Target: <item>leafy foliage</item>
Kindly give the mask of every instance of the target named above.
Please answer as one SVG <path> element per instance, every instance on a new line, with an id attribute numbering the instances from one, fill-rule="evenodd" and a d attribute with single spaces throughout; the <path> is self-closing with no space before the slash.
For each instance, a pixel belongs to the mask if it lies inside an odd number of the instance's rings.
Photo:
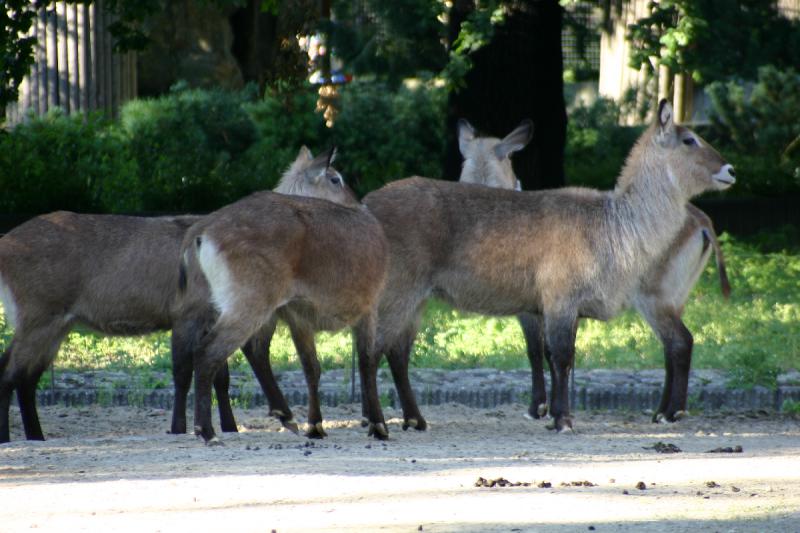
<path id="1" fill-rule="evenodd" d="M 133 208 L 127 191 L 136 183 L 136 164 L 129 156 L 125 143 L 108 123 L 95 114 L 87 117 L 67 116 L 57 108 L 43 117 L 20 125 L 11 132 L 0 135 L 0 188 L 7 192 L 0 197 L 0 212 L 39 213 L 62 209 L 81 211 L 100 211 L 109 207 L 111 202 L 123 209 Z"/>
<path id="2" fill-rule="evenodd" d="M 263 98 L 257 98 L 254 85 L 239 92 L 191 89 L 178 85 L 164 97 L 131 101 L 122 107 L 119 125 L 93 117 L 68 117 L 58 110 L 0 135 L 0 184 L 6 192 L 0 200 L 0 210 L 13 213 L 38 213 L 61 209 L 116 212 L 203 212 L 213 210 L 256 190 L 271 189 L 304 143 L 316 152 L 336 144 L 340 149 L 339 167 L 345 170 L 345 178 L 362 194 L 390 180 L 418 173 L 433 177 L 440 176 L 444 137 L 444 90 L 423 82 L 412 88 L 401 86 L 394 91 L 382 83 L 355 83 L 343 90 L 344 108 L 333 130 L 327 129 L 320 114 L 315 111 L 316 93 L 308 88 L 269 91 Z"/>
<path id="3" fill-rule="evenodd" d="M 218 90 L 190 90 L 176 87 L 170 95 L 157 99 L 132 101 L 122 108 L 120 123 L 132 155 L 138 163 L 141 208 L 147 211 L 208 211 L 235 199 L 230 183 L 241 179 L 231 171 L 242 168 L 237 164 L 257 138 L 256 127 L 242 106 L 255 98 L 255 91 L 229 92 Z"/>
<path id="4" fill-rule="evenodd" d="M 473 65 L 470 55 L 490 42 L 494 34 L 494 27 L 505 19 L 505 9 L 500 0 L 490 0 L 478 3 L 461 24 L 457 35 L 453 41 L 449 53 L 449 59 L 441 74 L 449 91 L 456 91 L 464 86 L 464 78 Z"/>
<path id="5" fill-rule="evenodd" d="M 444 149 L 444 109 L 445 95 L 442 89 L 424 84 L 412 89 L 402 86 L 394 93 L 385 85 L 378 83 L 354 83 L 342 90 L 342 110 L 332 131 L 332 141 L 341 148 L 339 164 L 342 169 L 346 169 L 346 176 L 358 191 L 363 194 L 392 180 L 415 174 L 436 178 L 441 175 L 441 160 Z"/>
<path id="6" fill-rule="evenodd" d="M 339 0 L 332 5 L 336 18 L 321 28 L 329 34 L 331 44 L 336 53 L 355 74 L 370 74 L 386 81 L 394 87 L 405 77 L 415 76 L 420 71 L 437 72 L 443 67 L 446 57 L 442 41 L 445 28 L 441 21 L 445 8 L 443 2 L 428 0 L 398 0 L 391 2 L 379 0 L 366 0 L 359 2 Z"/>
<path id="7" fill-rule="evenodd" d="M 800 114 L 800 73 L 793 69 L 780 70 L 772 66 L 763 66 L 758 71 L 758 79 L 749 92 L 745 84 L 734 81 L 712 83 L 707 90 L 712 104 L 710 116 L 712 125 L 709 135 L 713 142 L 730 148 L 730 160 L 747 179 L 736 185 L 748 192 L 759 194 L 779 194 L 800 191 L 800 123 L 797 119 Z"/>
<path id="8" fill-rule="evenodd" d="M 0 123 L 7 104 L 17 101 L 18 97 L 18 88 L 24 77 L 28 73 L 33 62 L 33 47 L 36 39 L 24 36 L 31 28 L 35 15 L 28 0 L 6 0 L 3 7 L 0 11 Z"/>
<path id="9" fill-rule="evenodd" d="M 601 189 L 612 189 L 617 177 L 633 144 L 642 131 L 641 127 L 620 126 L 620 117 L 627 113 L 625 105 L 619 106 L 611 99 L 601 98 L 588 106 L 580 105 L 572 111 L 567 130 L 567 141 L 565 153 L 565 174 L 568 182 L 572 185 L 581 185 Z"/>
<path id="10" fill-rule="evenodd" d="M 674 72 L 689 72 L 697 82 L 705 83 L 734 76 L 753 79 L 759 66 L 769 64 L 785 67 L 800 64 L 800 21 L 787 19 L 778 12 L 777 3 L 760 0 L 664 0 L 649 3 L 650 14 L 629 26 L 627 37 L 632 42 L 630 65 L 638 69 L 642 64 L 652 70 L 659 65 L 666 65 Z"/>

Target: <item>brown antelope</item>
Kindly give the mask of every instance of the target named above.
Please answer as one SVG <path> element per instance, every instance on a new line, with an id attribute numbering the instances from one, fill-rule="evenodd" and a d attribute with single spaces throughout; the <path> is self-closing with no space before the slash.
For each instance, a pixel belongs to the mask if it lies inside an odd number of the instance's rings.
<path id="1" fill-rule="evenodd" d="M 688 216 L 683 227 L 671 244 L 645 274 L 633 296 L 631 303 L 650 325 L 661 341 L 664 348 L 666 374 L 662 397 L 652 421 L 674 421 L 685 414 L 689 371 L 693 339 L 681 318 L 686 300 L 708 260 L 713 247 L 723 296 L 728 297 L 730 290 L 723 255 L 712 223 L 708 216 L 695 206 L 687 204 Z M 500 166 L 495 160 L 503 160 L 493 147 L 506 141 L 488 137 L 476 137 L 474 130 L 468 122 L 462 120 L 459 124 L 459 145 L 464 161 L 460 181 L 507 189 L 519 189 L 517 180 L 510 165 Z M 528 357 L 532 368 L 532 398 L 529 410 L 529 417 L 540 418 L 547 413 L 547 404 L 543 370 L 543 343 L 541 319 L 538 315 L 522 314 L 518 317 L 526 341 Z M 406 415 L 406 423 L 425 428 L 426 423 L 413 415 L 414 398 L 401 398 L 401 404 L 409 403 L 413 408 Z M 400 378 L 408 380 L 407 372 Z M 402 390 L 410 390 L 410 386 L 405 386 Z"/>
<path id="2" fill-rule="evenodd" d="M 172 350 L 173 372 L 175 379 L 175 401 L 173 407 L 172 433 L 186 433 L 186 404 L 193 371 L 192 354 L 204 329 L 209 328 L 216 318 L 216 312 L 208 303 L 208 296 L 200 297 L 199 291 L 205 281 L 198 279 L 194 286 L 194 298 L 191 306 L 186 305 L 179 311 L 175 311 L 176 317 L 172 330 Z M 354 194 L 346 185 L 340 173 L 331 166 L 337 153 L 334 148 L 314 158 L 306 147 L 302 147 L 296 160 L 283 175 L 273 192 L 284 194 L 320 198 L 351 207 L 360 205 Z M 277 417 L 285 428 L 297 433 L 298 429 L 288 404 L 278 386 L 268 361 L 269 346 L 277 325 L 278 316 L 274 316 L 265 322 L 261 330 L 244 344 L 242 350 L 263 390 L 268 401 L 271 415 Z M 229 380 L 229 369 L 226 361 L 217 374 L 214 382 L 220 413 L 220 426 L 224 432 L 233 432 L 237 430 L 228 392 Z M 310 437 L 325 436 L 320 423 L 319 427 L 311 426 L 306 435 Z M 225 393 L 218 392 L 224 386 Z M 303 351 L 297 348 L 302 357 Z"/>
<path id="3" fill-rule="evenodd" d="M 380 223 L 362 206 L 343 206 L 320 200 L 260 192 L 227 206 L 205 217 L 188 231 L 184 240 L 181 267 L 181 307 L 189 317 L 198 304 L 201 310 L 211 302 L 217 314 L 216 322 L 200 338 L 193 350 L 195 382 L 195 432 L 208 443 L 217 443 L 211 419 L 211 380 L 231 354 L 268 323 L 275 314 L 288 324 L 303 365 L 309 391 L 309 436 L 324 436 L 318 398 L 319 364 L 315 353 L 314 334 L 320 330 L 335 330 L 355 325 L 359 350 L 365 361 L 373 360 L 376 302 L 385 279 L 388 248 Z M 370 428 L 376 434 L 387 434 L 382 421 Z M 372 421 L 380 418 L 377 410 L 372 413 Z"/>
<path id="4" fill-rule="evenodd" d="M 389 272 L 379 305 L 376 354 L 387 353 L 394 376 L 407 371 L 409 353 L 417 331 L 423 304 L 431 296 L 437 296 L 457 308 L 483 314 L 502 315 L 528 313 L 542 316 L 545 352 L 550 354 L 552 383 L 550 409 L 555 430 L 571 429 L 567 379 L 574 362 L 574 346 L 578 317 L 609 320 L 631 301 L 642 279 L 669 247 L 686 223 L 688 199 L 705 191 L 727 189 L 735 181 L 733 167 L 693 131 L 674 124 L 671 106 L 664 100 L 658 105 L 656 123 L 638 138 L 612 192 L 578 188 L 530 192 L 509 191 L 468 184 L 413 178 L 397 181 L 365 196 L 364 203 L 382 224 L 390 246 Z M 364 413 L 373 427 L 383 423 L 375 385 L 367 382 L 375 377 L 377 358 L 359 350 L 360 368 L 370 371 L 362 376 Z M 413 392 L 398 384 L 398 393 L 412 399 Z M 406 424 L 414 424 L 407 410 L 417 407 L 404 405 Z"/>
<path id="5" fill-rule="evenodd" d="M 108 335 L 139 335 L 180 326 L 174 307 L 182 242 L 187 229 L 202 217 L 192 216 L 147 218 L 112 215 L 96 215 L 56 212 L 35 218 L 19 226 L 0 239 L 0 291 L 7 321 L 15 330 L 13 339 L 0 360 L 0 442 L 9 442 L 9 410 L 11 393 L 16 389 L 25 433 L 28 439 L 43 440 L 35 402 L 36 386 L 41 375 L 54 359 L 64 337 L 77 324 Z M 357 204 L 355 197 L 343 183 L 340 175 L 329 167 L 330 153 L 315 158 L 303 147 L 297 159 L 283 177 L 277 189 L 291 193 L 319 196 L 343 203 Z M 179 340 L 173 339 L 173 357 L 176 386 L 176 414 L 185 398 L 191 378 L 191 358 L 187 364 L 182 354 L 188 353 Z M 227 395 L 227 373 L 221 373 L 216 384 L 223 429 L 233 431 L 237 430 Z M 243 347 L 248 360 L 259 362 L 264 358 L 253 357 L 253 350 L 263 345 L 257 335 Z M 172 432 L 185 432 L 185 413 L 173 416 Z"/>

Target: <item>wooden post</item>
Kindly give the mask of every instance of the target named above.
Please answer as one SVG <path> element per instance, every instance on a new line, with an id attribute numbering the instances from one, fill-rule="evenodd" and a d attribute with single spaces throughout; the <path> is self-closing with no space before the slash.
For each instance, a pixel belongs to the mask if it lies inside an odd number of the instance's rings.
<path id="1" fill-rule="evenodd" d="M 38 93 L 39 87 L 39 55 L 38 26 L 38 13 L 32 22 L 31 35 L 37 39 L 33 49 L 35 60 L 30 72 L 29 73 L 29 101 L 28 108 L 34 113 L 38 112 L 38 101 L 39 97 Z"/>
<path id="2" fill-rule="evenodd" d="M 105 39 L 104 30 L 105 27 L 102 6 L 102 0 L 97 0 L 93 5 L 94 16 L 93 23 L 93 33 L 95 40 L 92 48 L 94 53 L 93 62 L 92 61 L 95 87 L 94 88 L 96 101 L 95 104 L 95 109 L 104 109 L 105 105 L 104 81 L 105 77 L 103 72 L 104 68 L 103 62 L 104 58 Z"/>
<path id="3" fill-rule="evenodd" d="M 82 112 L 86 112 L 87 108 L 87 79 L 86 36 L 88 20 L 86 16 L 86 5 L 75 5 L 75 40 L 76 44 L 75 48 L 77 69 L 75 69 L 78 82 L 76 89 L 78 109 Z"/>
<path id="4" fill-rule="evenodd" d="M 58 82 L 58 105 L 64 109 L 67 113 L 70 111 L 70 100 L 69 73 L 70 69 L 69 58 L 69 41 L 67 31 L 67 7 L 65 2 L 61 1 L 55 3 L 54 9 L 55 15 L 55 22 L 57 30 L 56 35 L 57 60 L 56 71 L 56 75 Z"/>
<path id="5" fill-rule="evenodd" d="M 100 29 L 104 36 L 103 45 L 103 58 L 102 65 L 104 106 L 106 117 L 113 117 L 113 77 L 112 40 L 107 30 L 108 26 L 112 21 L 105 10 L 104 3 L 98 0 L 98 7 L 102 15 L 102 23 Z"/>
<path id="6" fill-rule="evenodd" d="M 87 109 L 92 111 L 98 108 L 97 87 L 98 73 L 97 68 L 98 56 L 97 52 L 98 46 L 97 19 L 97 4 L 95 3 L 85 7 L 85 13 L 87 18 L 86 39 L 87 73 L 88 84 L 87 85 L 87 94 L 88 100 L 87 105 Z"/>
<path id="7" fill-rule="evenodd" d="M 138 63 L 138 52 L 134 51 L 130 52 L 132 60 L 131 63 L 131 99 L 136 99 L 138 96 L 138 71 L 137 67 Z"/>
<path id="8" fill-rule="evenodd" d="M 670 92 L 670 72 L 669 68 L 665 65 L 659 65 L 658 74 L 658 99 L 659 103 L 662 99 L 668 99 Z"/>
<path id="9" fill-rule="evenodd" d="M 80 77 L 80 41 L 78 37 L 79 31 L 79 20 L 78 16 L 79 10 L 79 6 L 75 5 L 66 5 L 67 15 L 67 35 L 69 51 L 69 64 L 70 68 L 69 73 L 69 103 L 71 112 L 79 112 L 81 109 L 81 101 L 80 94 L 82 81 Z"/>
<path id="10" fill-rule="evenodd" d="M 42 115 L 47 111 L 48 99 L 48 56 L 47 52 L 48 46 L 47 23 L 47 10 L 42 8 L 37 19 L 38 35 L 38 42 L 37 47 L 39 51 L 37 55 L 38 59 L 39 89 L 38 105 L 37 114 Z"/>
<path id="11" fill-rule="evenodd" d="M 675 118 L 676 122 L 681 123 L 687 122 L 691 119 L 693 98 L 693 83 L 690 75 L 683 73 L 676 73 L 674 80 L 674 98 L 673 105 L 675 113 Z"/>
<path id="12" fill-rule="evenodd" d="M 46 10 L 47 40 L 46 46 L 47 48 L 47 111 L 59 105 L 58 52 L 58 36 L 57 17 L 55 9 Z"/>
<path id="13" fill-rule="evenodd" d="M 122 57 L 114 51 L 109 42 L 110 66 L 111 64 L 110 75 L 111 101 L 110 116 L 114 118 L 118 118 L 118 111 L 120 106 L 122 69 Z"/>

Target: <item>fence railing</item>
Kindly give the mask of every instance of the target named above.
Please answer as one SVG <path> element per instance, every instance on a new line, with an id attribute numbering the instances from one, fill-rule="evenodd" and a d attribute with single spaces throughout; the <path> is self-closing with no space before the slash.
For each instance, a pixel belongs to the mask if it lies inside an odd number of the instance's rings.
<path id="1" fill-rule="evenodd" d="M 40 10 L 28 35 L 36 38 L 34 65 L 20 86 L 19 100 L 6 108 L 6 124 L 12 126 L 23 121 L 29 113 L 40 115 L 55 107 L 60 107 L 69 113 L 102 110 L 110 117 L 117 117 L 120 106 L 137 95 L 136 56 L 135 52 L 117 53 L 113 51 L 113 39 L 106 28 L 114 21 L 104 8 L 104 0 L 96 0 L 90 4 L 69 4 L 62 1 L 56 2 L 47 9 Z"/>

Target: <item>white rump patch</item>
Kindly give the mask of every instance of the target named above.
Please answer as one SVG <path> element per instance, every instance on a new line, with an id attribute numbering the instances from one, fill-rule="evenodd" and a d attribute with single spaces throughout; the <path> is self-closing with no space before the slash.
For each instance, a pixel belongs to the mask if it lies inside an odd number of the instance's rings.
<path id="1" fill-rule="evenodd" d="M 203 234 L 197 257 L 201 268 L 210 286 L 212 302 L 221 315 L 229 313 L 235 305 L 236 299 L 235 285 L 228 266 L 215 243 Z"/>
<path id="2" fill-rule="evenodd" d="M 17 325 L 18 309 L 13 294 L 8 286 L 0 276 L 0 300 L 2 300 L 7 325 L 8 325 L 15 329 Z"/>

